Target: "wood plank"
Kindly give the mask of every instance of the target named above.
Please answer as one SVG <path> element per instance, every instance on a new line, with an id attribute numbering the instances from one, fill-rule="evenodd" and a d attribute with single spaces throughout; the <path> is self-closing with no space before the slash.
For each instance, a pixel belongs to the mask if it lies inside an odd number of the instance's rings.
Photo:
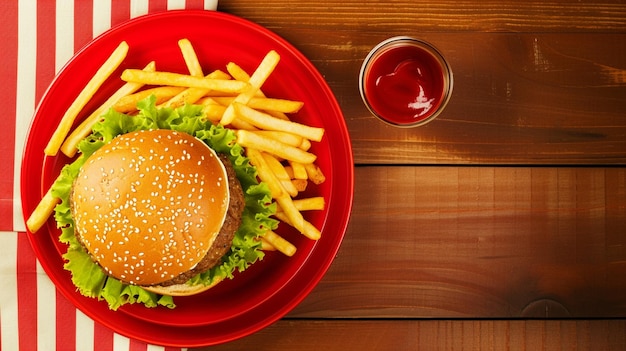
<path id="1" fill-rule="evenodd" d="M 626 320 L 593 320 L 589 321 L 569 320 L 526 320 L 522 321 L 472 320 L 282 320 L 257 333 L 230 343 L 213 347 L 201 348 L 196 350 L 255 350 L 259 351 L 268 350 L 277 351 L 286 350 L 313 351 L 324 350 L 328 351 L 361 350 L 538 350 L 623 350 L 626 346 Z"/>
<path id="2" fill-rule="evenodd" d="M 536 317 L 626 317 L 626 209 L 626 168 L 554 168 L 476 167 L 357 167 L 354 206 L 350 224 L 340 251 L 329 271 L 316 288 L 289 316 L 304 318 L 364 318 L 479 317 L 499 318 Z"/>
<path id="3" fill-rule="evenodd" d="M 357 0 L 295 1 L 270 0 L 256 3 L 244 0 L 232 0 L 219 3 L 219 10 L 232 13 L 252 20 L 274 29 L 289 28 L 310 28 L 316 30 L 336 30 L 340 28 L 350 32 L 380 30 L 402 32 L 461 31 L 554 32 L 564 32 L 623 31 L 626 27 L 626 8 L 623 2 L 616 0 L 589 0 L 577 1 L 574 7 L 569 0 L 537 1 L 494 0 L 480 1 L 464 0 L 453 2 L 442 0 L 420 1 L 402 0 L 386 1 L 379 4 Z"/>
<path id="4" fill-rule="evenodd" d="M 254 4 L 224 5 L 224 9 L 266 26 L 297 46 L 314 64 L 327 80 L 341 105 L 352 139 L 356 164 L 454 164 L 577 165 L 626 164 L 626 48 L 626 4 L 587 1 L 578 6 L 564 6 L 558 1 L 553 4 L 507 1 L 460 4 L 444 2 L 430 4 L 423 15 L 419 3 L 401 1 L 382 11 L 374 11 L 365 3 L 342 3 L 297 3 L 297 9 L 280 2 L 271 2 L 262 8 Z M 357 79 L 362 60 L 374 45 L 384 39 L 396 35 L 413 35 L 429 41 L 439 48 L 450 61 L 455 77 L 452 99 L 443 114 L 429 125 L 411 129 L 398 129 L 379 122 L 367 110 L 360 99 Z M 479 19 L 483 16 L 490 18 L 485 23 Z"/>

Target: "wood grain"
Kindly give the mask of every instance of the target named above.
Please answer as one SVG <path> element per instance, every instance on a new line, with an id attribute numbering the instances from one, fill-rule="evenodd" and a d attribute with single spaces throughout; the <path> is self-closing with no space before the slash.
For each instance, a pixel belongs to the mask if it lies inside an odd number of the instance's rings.
<path id="1" fill-rule="evenodd" d="M 626 164 L 626 24 L 626 5 L 618 2 L 582 2 L 569 6 L 565 1 L 547 2 L 500 1 L 496 2 L 417 2 L 399 1 L 380 9 L 363 2 L 293 2 L 271 1 L 261 9 L 257 6 L 234 1 L 223 4 L 223 10 L 250 19 L 267 27 L 292 43 L 310 59 L 326 79 L 341 105 L 353 141 L 355 162 L 361 164 L 492 164 L 542 165 L 553 164 L 571 165 Z M 410 129 L 398 129 L 379 122 L 366 110 L 359 96 L 358 77 L 360 66 L 368 51 L 381 40 L 397 35 L 412 35 L 426 40 L 438 47 L 449 60 L 454 73 L 454 89 L 451 101 L 442 115 L 427 126 Z"/>
<path id="2" fill-rule="evenodd" d="M 355 201 L 350 225 L 339 253 L 328 273 L 308 298 L 292 312 L 291 317 L 324 318 L 354 318 L 487 317 L 491 318 L 550 317 L 617 317 L 626 315 L 626 197 L 626 170 L 619 168 L 412 167 L 358 167 L 356 171 Z"/>
<path id="3" fill-rule="evenodd" d="M 526 350 L 540 351 L 545 350 L 581 350 L 616 351 L 626 349 L 626 320 L 595 320 L 589 321 L 555 320 L 497 321 L 485 320 L 479 321 L 457 320 L 315 320 L 283 320 L 255 334 L 228 344 L 205 348 L 201 350 L 255 350 L 259 351 L 268 350 L 276 351 L 287 350 L 313 351 L 376 350 Z"/>
<path id="4" fill-rule="evenodd" d="M 443 0 L 425 1 L 395 0 L 379 2 L 352 0 L 306 1 L 289 1 L 273 0 L 265 1 L 261 4 L 244 0 L 220 1 L 219 10 L 247 18 L 275 30 L 279 30 L 284 27 L 323 30 L 327 29 L 349 31 L 401 31 L 405 32 L 416 31 L 422 32 L 467 31 L 560 32 L 585 31 L 583 32 L 623 31 L 626 27 L 626 12 L 623 2 L 616 0 L 590 0 L 578 1 L 574 4 L 569 0 L 535 1 L 506 0 L 502 1 L 494 0 L 480 1 L 464 0 L 452 2 Z"/>

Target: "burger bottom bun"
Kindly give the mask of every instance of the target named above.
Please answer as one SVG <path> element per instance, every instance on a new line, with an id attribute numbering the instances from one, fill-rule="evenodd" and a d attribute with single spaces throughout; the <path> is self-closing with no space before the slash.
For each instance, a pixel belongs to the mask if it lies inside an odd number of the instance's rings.
<path id="1" fill-rule="evenodd" d="M 164 286 L 157 285 L 153 286 L 147 286 L 141 287 L 150 292 L 162 295 L 175 296 L 189 296 L 201 293 L 208 290 L 216 285 L 222 281 L 222 278 L 216 278 L 211 284 L 207 285 L 199 284 L 197 285 L 179 284 Z"/>

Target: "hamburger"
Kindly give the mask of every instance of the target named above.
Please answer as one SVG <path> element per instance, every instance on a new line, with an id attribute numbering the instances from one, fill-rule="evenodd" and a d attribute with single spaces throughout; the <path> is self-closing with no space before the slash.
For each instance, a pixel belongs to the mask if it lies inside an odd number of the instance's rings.
<path id="1" fill-rule="evenodd" d="M 276 227 L 276 221 L 270 218 L 275 209 L 269 205 L 269 190 L 266 185 L 257 181 L 254 168 L 250 166 L 232 131 L 206 120 L 203 116 L 201 106 L 188 105 L 177 109 L 156 109 L 153 96 L 138 104 L 139 112 L 135 117 L 110 110 L 93 129 L 93 133 L 79 144 L 81 157 L 64 168 L 51 190 L 63 201 L 55 210 L 57 225 L 63 229 L 59 240 L 68 245 L 65 268 L 71 272 L 72 280 L 82 294 L 107 301 L 112 310 L 128 303 L 142 303 L 149 307 L 162 305 L 174 308 L 173 296 L 187 296 L 203 292 L 262 258 L 259 238 L 268 230 Z"/>
<path id="2" fill-rule="evenodd" d="M 109 275 L 125 283 L 144 287 L 148 290 L 168 295 L 192 295 L 210 287 L 201 285 L 189 286 L 184 283 L 196 274 L 204 272 L 218 264 L 221 258 L 230 248 L 235 233 L 240 225 L 244 205 L 243 192 L 230 161 L 224 156 L 220 156 L 203 142 L 188 134 L 164 129 L 139 131 L 121 135 L 97 150 L 81 168 L 72 186 L 70 202 L 76 238 L 97 264 Z"/>

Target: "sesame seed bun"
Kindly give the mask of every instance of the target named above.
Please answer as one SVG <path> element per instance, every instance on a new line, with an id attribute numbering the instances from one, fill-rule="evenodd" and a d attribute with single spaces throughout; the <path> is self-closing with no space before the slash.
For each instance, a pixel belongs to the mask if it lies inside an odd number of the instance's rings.
<path id="1" fill-rule="evenodd" d="M 93 153 L 82 167 L 74 182 L 70 199 L 76 236 L 95 262 L 109 275 L 125 283 L 154 288 L 178 277 L 195 268 L 209 252 L 224 223 L 229 208 L 230 194 L 227 170 L 217 154 L 203 142 L 185 133 L 168 130 L 149 130 L 120 135 Z M 172 295 L 185 295 L 204 291 L 175 284 L 160 292 Z"/>

